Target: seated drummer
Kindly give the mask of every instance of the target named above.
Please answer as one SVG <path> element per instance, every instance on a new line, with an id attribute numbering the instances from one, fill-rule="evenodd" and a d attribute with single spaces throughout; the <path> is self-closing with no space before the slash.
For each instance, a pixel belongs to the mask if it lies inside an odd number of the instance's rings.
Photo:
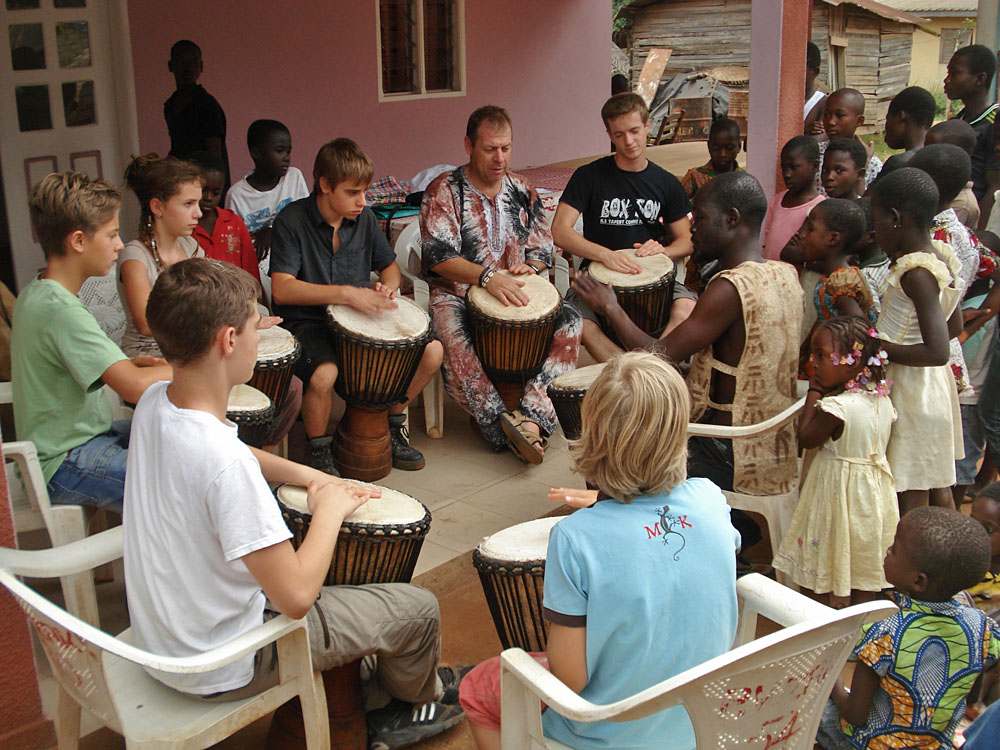
<path id="1" fill-rule="evenodd" d="M 556 415 L 545 389 L 554 378 L 576 368 L 581 332 L 580 316 L 572 307 L 563 304 L 549 353 L 540 372 L 526 383 L 518 410 L 509 412 L 474 351 L 466 320 L 466 292 L 471 285 L 479 284 L 505 305 L 523 306 L 529 302 L 520 281 L 494 273 L 503 268 L 516 275 L 547 272 L 552 262 L 552 240 L 538 195 L 523 178 L 508 171 L 512 140 L 512 123 L 507 111 L 499 107 L 486 105 L 474 111 L 468 120 L 465 142 L 469 163 L 437 178 L 426 188 L 420 214 L 423 270 L 430 287 L 430 313 L 445 350 L 443 369 L 445 387 L 460 406 L 474 417 L 486 441 L 498 452 L 508 444 L 519 457 L 535 465 L 542 461 L 547 438 L 557 427 Z"/>
<path id="2" fill-rule="evenodd" d="M 332 436 L 328 433 L 334 384 L 339 372 L 327 317 L 326 305 L 343 303 L 361 312 L 372 314 L 397 307 L 393 300 L 402 281 L 395 255 L 370 208 L 366 208 L 365 192 L 373 177 L 373 163 L 354 141 L 340 137 L 323 146 L 315 159 L 313 193 L 284 207 L 273 223 L 270 271 L 275 314 L 284 317 L 284 326 L 298 338 L 303 351 L 293 370 L 306 386 L 302 401 L 302 415 L 308 441 L 307 462 L 314 467 L 336 476 L 331 454 Z M 393 467 L 404 470 L 423 469 L 425 457 L 408 443 L 403 403 L 388 408 Z M 439 341 L 429 342 L 406 394 L 408 401 L 418 395 L 440 367 L 442 351 Z M 377 271 L 380 280 L 371 287 L 370 274 Z"/>
<path id="3" fill-rule="evenodd" d="M 634 249 L 639 256 L 666 253 L 680 267 L 692 250 L 690 226 L 691 204 L 678 178 L 646 158 L 647 137 L 650 131 L 649 112 L 643 97 L 630 92 L 613 95 L 602 107 L 601 115 L 608 134 L 615 146 L 615 153 L 578 168 L 567 183 L 552 223 L 552 233 L 555 244 L 570 254 L 584 258 L 584 267 L 593 259 L 621 273 L 640 273 L 641 265 L 620 250 Z M 596 360 L 604 361 L 623 350 L 607 336 L 606 324 L 572 291 L 566 298 L 584 315 L 582 343 Z M 670 317 L 665 333 L 672 330 L 690 315 L 698 295 L 679 282 L 675 285 Z M 573 228 L 581 213 L 583 217 L 583 236 Z"/>
<path id="4" fill-rule="evenodd" d="M 803 295 L 794 266 L 764 259 L 758 233 L 768 206 L 766 197 L 756 178 L 746 173 L 727 173 L 716 177 L 695 194 L 692 235 L 697 261 L 702 264 L 718 259 L 720 270 L 707 284 L 689 317 L 661 340 L 654 339 L 633 324 L 618 303 L 612 288 L 598 283 L 588 274 L 578 274 L 572 286 L 591 308 L 607 317 L 617 334 L 629 349 L 647 349 L 679 363 L 693 357 L 687 381 L 693 404 L 692 420 L 721 425 L 749 425 L 764 421 L 790 406 L 796 398 L 796 378 Z M 783 494 L 797 483 L 797 458 L 794 420 L 760 437 L 733 440 L 705 437 L 690 438 L 688 476 L 710 478 L 719 488 L 754 495 Z M 742 534 L 744 550 L 761 539 L 759 528 L 747 517 L 734 512 L 734 523 Z"/>
<path id="5" fill-rule="evenodd" d="M 125 487 L 124 554 L 132 643 L 163 656 L 189 657 L 221 646 L 256 628 L 276 612 L 292 618 L 308 617 L 313 667 L 323 671 L 371 654 L 376 656 L 373 674 L 365 685 L 371 746 L 398 747 L 436 734 L 461 720 L 456 685 L 463 672 L 450 668 L 436 669 L 441 646 L 438 603 L 429 591 L 405 583 L 323 587 L 344 519 L 380 490 L 350 483 L 244 444 L 225 415 L 230 389 L 252 376 L 257 354 L 257 285 L 249 274 L 233 265 L 206 259 L 193 259 L 171 265 L 159 275 L 147 302 L 147 321 L 165 358 L 174 368 L 174 382 L 158 382 L 145 391 L 135 410 Z M 177 691 L 214 702 L 247 698 L 278 684 L 277 649 L 267 647 L 208 673 L 182 675 L 153 672 L 153 676 Z M 295 550 L 268 482 L 307 485 L 311 522 L 301 545 Z"/>

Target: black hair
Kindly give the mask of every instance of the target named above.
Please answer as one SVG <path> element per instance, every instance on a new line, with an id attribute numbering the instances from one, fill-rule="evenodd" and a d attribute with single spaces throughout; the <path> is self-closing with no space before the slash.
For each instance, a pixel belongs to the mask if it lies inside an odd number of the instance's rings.
<path id="1" fill-rule="evenodd" d="M 929 591 L 936 601 L 946 601 L 959 592 L 980 582 L 989 568 L 991 560 L 989 537 L 981 524 L 960 511 L 932 506 L 914 508 L 900 520 L 900 524 L 906 523 L 914 532 L 909 550 L 912 564 L 929 579 Z"/>
<path id="2" fill-rule="evenodd" d="M 187 51 L 195 51 L 201 54 L 201 47 L 192 41 L 185 39 L 183 39 L 176 42 L 171 46 L 170 53 L 170 58 L 172 59 Z"/>
<path id="3" fill-rule="evenodd" d="M 921 169 L 931 176 L 938 190 L 940 203 L 950 204 L 957 196 L 969 181 L 971 173 L 971 161 L 968 154 L 957 146 L 949 144 L 926 145 L 918 151 L 909 162 L 910 167 Z"/>
<path id="4" fill-rule="evenodd" d="M 828 198 L 818 204 L 824 223 L 828 229 L 839 233 L 843 241 L 843 252 L 850 254 L 865 231 L 865 219 L 863 210 L 852 200 Z"/>
<path id="5" fill-rule="evenodd" d="M 746 172 L 728 172 L 713 178 L 710 183 L 712 187 L 709 193 L 709 201 L 724 212 L 732 208 L 738 209 L 743 222 L 753 231 L 758 233 L 767 210 L 768 202 L 762 187 L 756 178 Z"/>
<path id="6" fill-rule="evenodd" d="M 855 165 L 858 170 L 865 170 L 868 160 L 868 154 L 863 144 L 858 140 L 851 138 L 840 138 L 834 140 L 829 143 L 825 152 L 824 160 L 828 157 L 831 152 L 841 151 L 846 152 L 850 155 Z"/>
<path id="7" fill-rule="evenodd" d="M 186 160 L 196 165 L 201 169 L 202 173 L 211 172 L 217 172 L 223 175 L 225 174 L 225 169 L 224 164 L 220 155 L 211 151 L 204 150 L 194 152 L 187 156 Z"/>
<path id="8" fill-rule="evenodd" d="M 739 124 L 734 120 L 727 117 L 720 117 L 713 122 L 710 128 L 709 137 L 710 138 L 717 133 L 726 132 L 732 135 L 739 141 L 740 137 L 740 131 Z"/>
<path id="9" fill-rule="evenodd" d="M 854 203 L 861 209 L 864 216 L 865 224 L 864 233 L 868 233 L 874 231 L 874 217 L 870 197 L 860 197 Z"/>
<path id="10" fill-rule="evenodd" d="M 956 50 L 950 59 L 961 58 L 965 60 L 970 73 L 977 75 L 981 73 L 986 73 L 984 87 L 989 88 L 996 71 L 996 58 L 994 52 L 988 47 L 978 44 L 973 44 Z"/>
<path id="11" fill-rule="evenodd" d="M 812 69 L 820 69 L 821 65 L 821 56 L 820 51 L 817 45 L 811 41 L 807 41 L 806 60 L 806 67 Z"/>
<path id="12" fill-rule="evenodd" d="M 845 87 L 835 91 L 829 95 L 830 100 L 836 96 L 840 96 L 853 101 L 858 110 L 857 113 L 863 116 L 865 109 L 865 98 L 861 92 L 853 88 Z"/>
<path id="13" fill-rule="evenodd" d="M 949 143 L 963 149 L 971 157 L 976 147 L 977 137 L 975 130 L 966 122 L 958 118 L 954 118 L 935 124 L 928 132 L 928 136 L 945 143 Z"/>
<path id="14" fill-rule="evenodd" d="M 835 351 L 839 355 L 844 356 L 853 352 L 855 341 L 861 345 L 860 357 L 862 362 L 866 363 L 866 368 L 870 371 L 869 382 L 879 383 L 886 379 L 886 375 L 884 362 L 878 365 L 870 364 L 869 360 L 877 356 L 882 347 L 882 341 L 877 337 L 870 334 L 873 329 L 871 323 L 866 317 L 858 316 L 841 316 L 824 320 L 816 326 L 816 331 L 823 329 L 830 332 Z"/>
<path id="15" fill-rule="evenodd" d="M 263 148 L 268 138 L 275 132 L 281 132 L 290 133 L 289 128 L 279 121 L 271 119 L 258 119 L 251 123 L 247 131 L 247 141 L 248 151 L 257 148 Z"/>
<path id="16" fill-rule="evenodd" d="M 628 77 L 625 75 L 620 73 L 612 74 L 611 81 L 611 95 L 630 91 L 630 85 Z"/>
<path id="17" fill-rule="evenodd" d="M 937 105 L 932 94 L 924 88 L 917 86 L 910 86 L 899 92 L 891 101 L 888 108 L 888 114 L 906 113 L 918 126 L 930 129 L 933 124 L 937 109 Z"/>
<path id="18" fill-rule="evenodd" d="M 895 171 L 876 183 L 872 189 L 873 204 L 877 202 L 883 207 L 896 209 L 901 215 L 909 216 L 921 226 L 929 229 L 937 212 L 938 198 L 937 188 L 929 175 L 922 170 L 911 167 L 905 167 Z"/>
<path id="19" fill-rule="evenodd" d="M 805 135 L 800 135 L 792 138 L 784 144 L 781 150 L 781 155 L 790 157 L 794 155 L 802 156 L 806 161 L 818 161 L 820 158 L 820 152 L 818 143 L 813 136 Z"/>

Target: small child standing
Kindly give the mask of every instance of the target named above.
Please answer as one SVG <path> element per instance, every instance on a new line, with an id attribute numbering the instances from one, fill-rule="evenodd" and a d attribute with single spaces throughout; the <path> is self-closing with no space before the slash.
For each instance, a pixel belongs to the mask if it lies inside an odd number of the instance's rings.
<path id="1" fill-rule="evenodd" d="M 881 160 L 873 154 L 869 155 L 868 150 L 856 136 L 856 131 L 864 122 L 865 101 L 863 95 L 854 88 L 843 88 L 836 91 L 827 98 L 823 114 L 823 124 L 828 140 L 819 144 L 821 159 L 831 143 L 839 139 L 848 139 L 860 144 L 867 150 L 862 166 L 863 173 L 856 187 L 858 195 L 862 195 L 879 174 L 883 165 Z M 816 188 L 822 192 L 822 188 L 818 176 Z"/>
<path id="2" fill-rule="evenodd" d="M 855 202 L 862 209 L 865 219 L 865 230 L 855 249 L 855 264 L 866 281 L 875 306 L 876 313 L 881 313 L 881 299 L 885 292 L 890 266 L 890 259 L 879 247 L 875 240 L 874 227 L 874 218 L 871 206 L 871 199 L 867 197 L 862 197 Z"/>
<path id="3" fill-rule="evenodd" d="M 938 204 L 938 192 L 931 178 L 921 170 L 905 167 L 888 175 L 874 187 L 872 198 L 877 244 L 894 260 L 877 327 L 890 361 L 888 376 L 894 383 L 892 401 L 899 415 L 888 444 L 887 455 L 899 495 L 901 516 L 914 507 L 928 504 L 931 490 L 951 487 L 955 482 L 955 458 L 963 455 L 958 397 L 948 360 L 950 336 L 960 333 L 962 320 L 959 304 L 962 288 L 957 275 L 961 266 L 948 244 L 930 238 L 930 229 Z M 946 488 L 947 502 L 951 504 L 951 490 Z"/>
<path id="4" fill-rule="evenodd" d="M 827 145 L 824 153 L 821 174 L 821 180 L 826 196 L 830 198 L 840 198 L 850 200 L 857 200 L 863 191 L 859 191 L 858 184 L 863 181 L 867 153 L 863 145 L 859 141 L 845 138 L 832 141 Z"/>
<path id="5" fill-rule="evenodd" d="M 892 595 L 901 611 L 869 627 L 854 650 L 858 659 L 849 693 L 838 677 L 816 738 L 823 750 L 866 750 L 870 748 L 951 748 L 954 735 L 965 710 L 966 697 L 981 674 L 993 668 L 1000 657 L 1000 627 L 981 612 L 952 600 L 955 595 L 980 579 L 988 566 L 990 547 L 986 534 L 976 521 L 955 510 L 923 506 L 902 517 L 884 561 L 884 577 L 895 590 Z"/>
<path id="6" fill-rule="evenodd" d="M 816 177 L 820 162 L 819 146 L 812 136 L 801 135 L 790 139 L 782 148 L 780 159 L 782 176 L 786 189 L 775 196 L 769 204 L 761 230 L 761 240 L 764 246 L 763 256 L 769 260 L 780 260 L 784 248 L 800 229 L 812 208 L 823 200 L 824 196 L 816 189 Z"/>
<path id="7" fill-rule="evenodd" d="M 811 339 L 813 372 L 798 429 L 800 448 L 820 448 L 805 477 L 799 501 L 773 562 L 776 569 L 790 576 L 796 584 L 825 599 L 835 608 L 870 600 L 887 585 L 880 564 L 891 542 L 900 516 L 893 481 L 885 455 L 895 411 L 889 398 L 889 385 L 885 377 L 886 354 L 866 318 L 853 316 L 836 318 L 819 323 Z"/>
<path id="8" fill-rule="evenodd" d="M 680 182 L 692 201 L 697 191 L 718 174 L 743 170 L 737 163 L 737 158 L 741 150 L 741 139 L 739 126 L 737 122 L 727 117 L 722 117 L 712 123 L 707 144 L 710 157 L 709 162 L 700 167 L 689 169 Z"/>

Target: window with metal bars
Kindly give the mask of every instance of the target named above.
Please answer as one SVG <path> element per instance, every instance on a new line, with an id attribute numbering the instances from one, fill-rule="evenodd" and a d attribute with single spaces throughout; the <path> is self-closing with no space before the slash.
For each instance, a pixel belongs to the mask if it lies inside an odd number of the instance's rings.
<path id="1" fill-rule="evenodd" d="M 461 36 L 462 0 L 378 0 L 378 12 L 381 76 L 381 95 L 390 98 L 395 95 L 410 96 L 430 95 L 463 90 Z"/>

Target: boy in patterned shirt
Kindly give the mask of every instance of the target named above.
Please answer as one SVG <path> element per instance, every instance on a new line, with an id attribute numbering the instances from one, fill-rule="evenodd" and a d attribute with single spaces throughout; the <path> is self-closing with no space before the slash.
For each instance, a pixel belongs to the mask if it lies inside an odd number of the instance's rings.
<path id="1" fill-rule="evenodd" d="M 885 579 L 895 588 L 892 594 L 901 611 L 868 627 L 854 651 L 858 658 L 850 692 L 838 678 L 816 739 L 823 750 L 879 750 L 893 748 L 951 748 L 955 731 L 964 713 L 967 696 L 982 676 L 993 678 L 1000 653 L 1000 626 L 978 610 L 961 604 L 952 597 L 980 580 L 990 564 L 990 542 L 981 524 L 957 511 L 931 506 L 914 509 L 902 518 L 884 562 Z"/>

